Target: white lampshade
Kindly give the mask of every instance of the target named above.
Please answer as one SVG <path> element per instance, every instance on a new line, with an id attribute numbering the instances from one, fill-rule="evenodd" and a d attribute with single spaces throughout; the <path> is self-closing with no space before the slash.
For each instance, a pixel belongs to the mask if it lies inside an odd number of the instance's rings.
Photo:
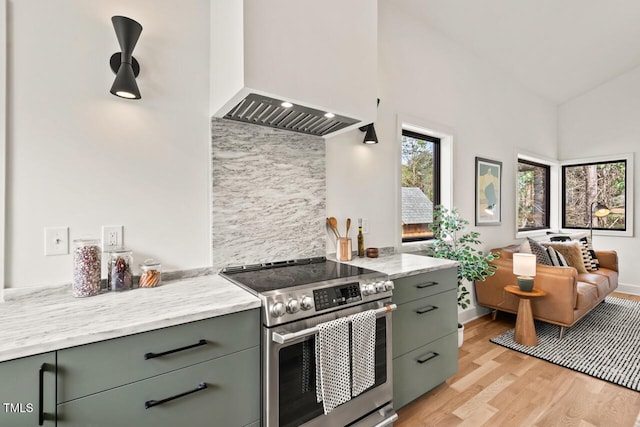
<path id="1" fill-rule="evenodd" d="M 513 274 L 519 276 L 527 276 L 531 277 L 535 276 L 536 272 L 536 256 L 532 254 L 519 253 L 515 253 L 513 256 Z"/>

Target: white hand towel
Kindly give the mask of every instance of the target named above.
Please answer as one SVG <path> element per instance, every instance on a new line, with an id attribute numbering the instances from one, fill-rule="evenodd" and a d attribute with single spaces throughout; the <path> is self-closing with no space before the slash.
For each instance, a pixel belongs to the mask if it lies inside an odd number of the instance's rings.
<path id="1" fill-rule="evenodd" d="M 316 337 L 316 392 L 317 402 L 322 402 L 325 414 L 330 413 L 334 408 L 351 399 L 350 381 L 349 320 L 345 318 L 341 318 L 318 325 L 319 332 Z"/>
<path id="2" fill-rule="evenodd" d="M 352 367 L 353 397 L 357 396 L 364 391 L 374 385 L 375 379 L 375 355 L 376 333 L 376 313 L 372 310 L 361 312 L 350 316 L 352 327 Z"/>

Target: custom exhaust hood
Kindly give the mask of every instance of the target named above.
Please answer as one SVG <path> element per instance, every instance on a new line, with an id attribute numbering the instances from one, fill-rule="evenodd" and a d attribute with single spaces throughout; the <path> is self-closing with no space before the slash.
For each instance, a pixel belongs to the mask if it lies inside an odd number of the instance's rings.
<path id="1" fill-rule="evenodd" d="M 211 43 L 210 110 L 212 116 L 323 137 L 332 136 L 375 122 L 377 91 L 377 3 L 369 0 L 324 0 L 320 2 L 302 2 L 298 0 L 217 0 L 211 3 Z"/>
<path id="2" fill-rule="evenodd" d="M 286 102 L 265 96 L 251 93 L 241 101 L 228 113 L 223 116 L 228 119 L 298 132 L 319 136 L 326 136 L 359 122 L 358 120 L 299 105 L 282 106 Z"/>

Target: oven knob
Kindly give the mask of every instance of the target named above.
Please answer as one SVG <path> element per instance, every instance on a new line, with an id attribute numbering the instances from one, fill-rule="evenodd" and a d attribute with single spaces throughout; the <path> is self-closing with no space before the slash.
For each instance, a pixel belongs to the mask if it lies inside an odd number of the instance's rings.
<path id="1" fill-rule="evenodd" d="M 395 288 L 394 283 L 393 281 L 389 280 L 388 280 L 384 282 L 385 284 L 386 290 L 393 290 Z"/>
<path id="2" fill-rule="evenodd" d="M 375 285 L 375 289 L 376 293 L 384 292 L 386 289 L 385 283 L 383 282 L 377 282 Z"/>
<path id="3" fill-rule="evenodd" d="M 361 292 L 364 296 L 373 294 L 376 292 L 375 289 L 374 285 L 370 284 L 363 284 L 361 287 Z"/>
<path id="4" fill-rule="evenodd" d="M 300 308 L 305 311 L 310 309 L 313 308 L 313 299 L 309 296 L 303 296 L 300 301 Z"/>
<path id="5" fill-rule="evenodd" d="M 293 314 L 299 311 L 300 307 L 297 299 L 289 299 L 286 306 L 286 310 L 288 313 Z"/>
<path id="6" fill-rule="evenodd" d="M 283 316 L 286 312 L 286 308 L 283 302 L 277 302 L 272 305 L 272 306 L 270 310 L 272 316 L 274 317 L 278 317 Z"/>

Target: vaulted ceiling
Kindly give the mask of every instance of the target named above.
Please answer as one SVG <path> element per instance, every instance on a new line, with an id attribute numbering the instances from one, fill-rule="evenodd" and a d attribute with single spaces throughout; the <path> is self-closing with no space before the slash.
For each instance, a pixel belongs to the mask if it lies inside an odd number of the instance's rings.
<path id="1" fill-rule="evenodd" d="M 640 1 L 634 0 L 393 0 L 398 6 L 471 51 L 496 64 L 510 73 L 528 89 L 559 105 L 596 87 L 640 65 Z"/>

